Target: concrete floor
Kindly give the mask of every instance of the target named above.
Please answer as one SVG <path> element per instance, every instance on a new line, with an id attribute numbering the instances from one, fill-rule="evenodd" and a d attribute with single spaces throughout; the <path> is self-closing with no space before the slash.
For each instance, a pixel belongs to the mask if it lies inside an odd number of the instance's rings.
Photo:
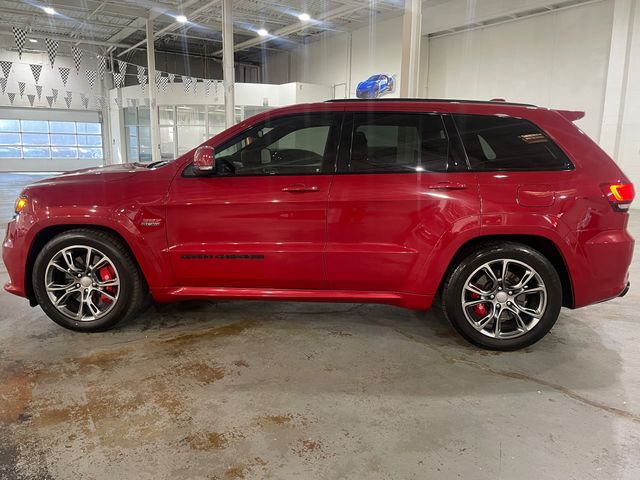
<path id="1" fill-rule="evenodd" d="M 152 308 L 133 322 L 105 334 L 83 334 L 66 331 L 47 319 L 39 308 L 31 309 L 23 299 L 0 293 L 0 479 L 175 479 L 260 479 L 264 478 L 345 479 L 640 479 L 640 359 L 638 319 L 640 308 L 640 262 L 635 263 L 632 274 L 632 289 L 626 298 L 576 311 L 563 310 L 557 326 L 545 339 L 524 351 L 500 354 L 479 350 L 462 341 L 438 313 L 422 314 L 385 306 L 248 302 L 196 302 Z M 640 220 L 634 216 L 631 230 L 640 237 Z"/>

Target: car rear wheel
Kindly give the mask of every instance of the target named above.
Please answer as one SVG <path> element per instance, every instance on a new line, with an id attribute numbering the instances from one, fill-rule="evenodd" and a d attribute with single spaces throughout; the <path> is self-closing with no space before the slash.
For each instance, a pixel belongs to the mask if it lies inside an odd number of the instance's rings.
<path id="1" fill-rule="evenodd" d="M 560 279 L 554 267 L 544 255 L 529 246 L 512 242 L 489 244 L 463 258 L 448 277 L 443 290 L 443 311 L 456 330 L 466 339 L 473 344 L 487 349 L 508 351 L 523 348 L 540 340 L 553 326 L 558 318 L 562 303 L 562 288 Z"/>
<path id="2" fill-rule="evenodd" d="M 123 319 L 137 314 L 145 300 L 145 285 L 136 263 L 128 249 L 118 237 L 106 232 L 87 229 L 75 229 L 59 235 L 50 240 L 39 253 L 34 264 L 32 282 L 36 299 L 44 311 L 53 321 L 66 328 L 78 331 L 102 331 L 111 328 Z"/>

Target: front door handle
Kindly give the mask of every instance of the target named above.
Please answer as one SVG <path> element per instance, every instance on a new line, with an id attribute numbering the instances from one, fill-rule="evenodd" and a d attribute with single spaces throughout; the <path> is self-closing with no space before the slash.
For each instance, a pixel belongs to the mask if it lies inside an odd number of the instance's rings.
<path id="1" fill-rule="evenodd" d="M 319 191 L 319 187 L 314 185 L 310 186 L 303 184 L 294 184 L 283 188 L 282 189 L 283 192 L 297 193 L 306 192 L 315 192 Z"/>
<path id="2" fill-rule="evenodd" d="M 435 190 L 462 190 L 468 188 L 466 184 L 458 182 L 439 182 L 439 183 L 431 185 L 427 188 Z"/>

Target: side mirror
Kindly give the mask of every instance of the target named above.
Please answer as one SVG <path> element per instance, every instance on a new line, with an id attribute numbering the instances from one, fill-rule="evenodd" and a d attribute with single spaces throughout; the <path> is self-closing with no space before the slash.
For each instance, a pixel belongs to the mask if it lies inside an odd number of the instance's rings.
<path id="1" fill-rule="evenodd" d="M 196 175 L 206 175 L 211 174 L 214 168 L 215 158 L 215 152 L 213 147 L 204 145 L 197 148 L 195 152 L 193 164 L 193 170 Z"/>

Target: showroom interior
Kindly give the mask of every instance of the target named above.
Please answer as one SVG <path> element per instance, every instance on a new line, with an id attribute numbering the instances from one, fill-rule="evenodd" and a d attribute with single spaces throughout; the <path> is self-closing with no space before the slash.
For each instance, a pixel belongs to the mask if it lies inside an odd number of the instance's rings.
<path id="1" fill-rule="evenodd" d="M 563 308 L 553 329 L 539 342 L 514 352 L 482 350 L 461 339 L 438 307 L 425 312 L 376 303 L 195 299 L 174 303 L 148 302 L 141 314 L 108 331 L 89 334 L 62 329 L 26 300 L 2 290 L 0 300 L 0 479 L 142 478 L 237 479 L 287 478 L 332 479 L 514 479 L 640 479 L 640 363 L 638 322 L 640 266 L 634 258 L 629 271 L 630 291 L 621 298 L 579 309 Z M 193 157 L 195 148 L 236 125 L 251 125 L 253 116 L 296 105 L 375 98 L 381 105 L 397 99 L 436 99 L 481 102 L 579 112 L 573 123 L 611 157 L 633 185 L 640 185 L 640 0 L 105 0 L 0 0 L 0 234 L 17 214 L 16 198 L 27 185 L 70 171 L 123 164 L 162 165 Z M 627 227 L 632 237 L 640 234 L 636 206 L 631 204 Z M 0 283 L 9 282 L 8 269 L 0 263 Z M 600 215 L 595 206 L 584 221 Z M 252 227 L 237 220 L 239 232 Z M 103 187 L 118 190 L 117 181 Z"/>

